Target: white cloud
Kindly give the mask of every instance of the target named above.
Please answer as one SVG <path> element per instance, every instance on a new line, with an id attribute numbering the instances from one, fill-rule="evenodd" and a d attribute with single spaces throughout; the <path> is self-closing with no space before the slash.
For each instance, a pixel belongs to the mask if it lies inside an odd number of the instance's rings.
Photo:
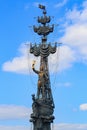
<path id="1" fill-rule="evenodd" d="M 32 72 L 32 69 L 31 68 L 33 60 L 36 60 L 36 67 L 38 70 L 39 66 L 39 58 L 32 56 L 34 55 L 29 53 L 29 48 L 26 47 L 25 44 L 22 44 L 19 49 L 19 51 L 20 55 L 16 57 L 15 57 L 10 61 L 5 62 L 2 67 L 4 71 L 13 72 L 17 73 L 28 74 L 30 69 L 30 72 Z M 62 46 L 58 48 L 56 53 L 52 55 L 51 54 L 49 58 L 50 72 L 56 72 L 61 71 L 67 68 L 72 66 L 72 64 L 70 63 L 74 62 L 75 58 L 74 57 L 74 51 L 69 48 L 71 47 L 66 46 Z"/>
<path id="2" fill-rule="evenodd" d="M 8 105 L 0 105 L 0 120 L 6 120 L 19 119 L 29 119 L 30 113 L 31 113 L 31 109 L 24 106 Z"/>
<path id="3" fill-rule="evenodd" d="M 75 60 L 75 54 L 73 50 L 70 50 L 72 49 L 68 46 L 64 45 L 65 46 L 62 46 L 58 48 L 56 53 L 55 54 L 50 56 L 49 59 L 49 64 L 50 72 L 60 72 L 72 66 L 72 62 L 76 61 Z"/>
<path id="4" fill-rule="evenodd" d="M 54 129 L 57 130 L 86 130 L 87 128 L 87 124 L 70 124 L 66 123 L 63 123 L 55 125 Z"/>
<path id="5" fill-rule="evenodd" d="M 57 86 L 60 87 L 70 87 L 71 85 L 71 83 L 69 82 L 66 82 L 62 83 L 58 83 Z"/>
<path id="6" fill-rule="evenodd" d="M 72 10 L 67 11 L 66 18 L 67 23 L 64 30 L 64 34 L 63 37 L 60 38 L 60 41 L 67 45 L 68 45 L 72 48 L 71 49 L 73 48 L 75 52 L 76 56 L 76 60 L 79 61 L 79 59 L 82 63 L 82 61 L 86 63 L 87 61 L 87 9 L 84 5 L 84 8 L 82 10 L 78 10 L 76 7 Z"/>
<path id="7" fill-rule="evenodd" d="M 87 111 L 87 103 L 85 104 L 81 104 L 80 106 L 80 110 L 85 111 Z"/>
<path id="8" fill-rule="evenodd" d="M 87 8 L 87 0 L 85 0 L 83 3 L 83 7 L 86 8 Z"/>
<path id="9" fill-rule="evenodd" d="M 59 8 L 63 6 L 67 3 L 68 0 L 62 0 L 62 2 L 60 2 L 54 6 L 57 8 Z"/>
<path id="10" fill-rule="evenodd" d="M 4 63 L 3 68 L 4 71 L 14 72 L 19 73 L 27 73 L 28 71 L 29 70 L 25 68 L 27 67 L 28 69 L 28 62 L 26 58 L 27 57 L 15 57 L 15 59 L 14 57 L 12 61 L 6 61 L 8 62 Z M 26 69 L 26 70 L 25 71 L 25 69 Z"/>
<path id="11" fill-rule="evenodd" d="M 79 62 L 79 61 L 83 63 L 87 63 L 87 9 L 84 3 L 83 3 L 82 7 L 84 7 L 80 10 L 77 10 L 79 9 L 75 7 L 71 10 L 68 10 L 65 16 L 66 18 L 67 23 L 66 26 L 63 26 L 64 35 L 61 37 L 59 41 L 63 43 L 63 46 L 58 47 L 61 49 L 57 49 L 57 52 L 49 57 L 49 62 L 50 72 L 56 72 L 60 71 L 60 72 L 66 69 L 67 69 L 72 66 L 74 62 Z M 37 63 L 36 69 L 39 64 L 39 62 L 36 57 L 34 57 L 31 53 L 30 55 L 29 52 L 29 47 L 27 50 L 27 47 L 23 45 L 21 45 L 19 50 L 20 56 L 15 57 L 11 60 L 5 62 L 2 67 L 4 71 L 14 72 L 17 73 L 28 74 L 31 69 L 32 61 L 36 59 Z M 63 1 L 64 4 L 67 1 Z M 29 57 L 28 58 L 28 53 L 29 55 Z M 85 2 L 86 4 L 86 1 Z"/>
<path id="12" fill-rule="evenodd" d="M 56 130 L 87 130 L 87 124 L 70 124 L 66 123 L 63 123 L 59 124 L 55 124 L 53 129 Z M 32 129 L 28 126 L 0 126 L 0 129 L 3 130 L 29 130 Z"/>
<path id="13" fill-rule="evenodd" d="M 0 126 L 0 130 L 31 130 L 30 127 L 26 126 Z"/>
<path id="14" fill-rule="evenodd" d="M 19 51 L 20 56 L 15 57 L 11 60 L 5 62 L 2 67 L 3 71 L 13 72 L 17 73 L 28 74 L 29 72 L 29 68 L 31 68 L 32 62 L 34 59 L 33 55 L 29 55 L 29 46 L 28 48 L 25 44 L 27 43 L 25 43 L 21 45 L 18 51 Z"/>

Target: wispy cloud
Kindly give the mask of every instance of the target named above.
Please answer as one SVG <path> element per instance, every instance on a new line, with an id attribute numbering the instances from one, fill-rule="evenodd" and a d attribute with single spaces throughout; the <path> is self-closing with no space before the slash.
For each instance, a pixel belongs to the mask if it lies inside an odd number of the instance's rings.
<path id="1" fill-rule="evenodd" d="M 80 105 L 80 110 L 83 111 L 87 111 L 87 103 L 83 104 Z"/>
<path id="2" fill-rule="evenodd" d="M 41 3 L 37 2 L 35 2 L 32 4 L 36 7 L 39 7 L 37 6 Z"/>
<path id="3" fill-rule="evenodd" d="M 57 8 L 58 8 L 62 7 L 66 4 L 68 0 L 63 0 L 54 6 Z"/>
<path id="4" fill-rule="evenodd" d="M 87 0 L 85 0 L 83 3 L 83 7 L 86 8 L 87 8 Z"/>
<path id="5" fill-rule="evenodd" d="M 69 82 L 66 82 L 62 83 L 58 83 L 57 86 L 60 87 L 70 87 L 71 85 L 71 83 Z"/>
<path id="6" fill-rule="evenodd" d="M 0 130 L 31 130 L 30 127 L 26 126 L 1 126 L 0 124 Z"/>
<path id="7" fill-rule="evenodd" d="M 24 9 L 27 10 L 30 8 L 30 4 L 28 2 L 26 5 L 25 3 Z"/>
<path id="8" fill-rule="evenodd" d="M 70 124 L 66 123 L 62 123 L 60 124 L 56 124 L 54 129 L 56 130 L 60 129 L 58 130 L 86 130 L 87 128 L 87 124 Z"/>
<path id="9" fill-rule="evenodd" d="M 12 120 L 17 119 L 28 119 L 30 115 L 31 111 L 31 109 L 24 106 L 8 105 L 0 105 L 0 120 L 10 120 L 14 119 Z"/>
<path id="10" fill-rule="evenodd" d="M 56 53 L 55 54 L 50 56 L 49 59 L 49 64 L 50 72 L 54 72 L 52 73 L 56 72 L 60 72 L 66 69 L 71 67 L 73 62 L 75 61 L 75 55 L 74 50 L 72 50 L 69 46 L 63 45 L 65 46 L 62 46 L 58 48 Z"/>
<path id="11" fill-rule="evenodd" d="M 73 108 L 72 110 L 73 112 L 77 112 L 77 108 Z"/>
<path id="12" fill-rule="evenodd" d="M 54 130 L 87 130 L 87 124 L 70 124 L 66 123 L 62 123 L 60 124 L 54 124 Z M 3 130 L 29 130 L 32 129 L 28 126 L 0 126 L 0 129 Z"/>
<path id="13" fill-rule="evenodd" d="M 67 24 L 65 25 L 67 25 L 64 29 L 64 33 L 63 38 L 62 36 L 60 40 L 62 40 L 60 41 L 67 45 L 72 47 L 69 47 L 74 50 L 76 54 L 76 56 L 75 56 L 78 62 L 80 59 L 80 63 L 81 62 L 87 63 L 87 9 L 84 5 L 84 8 L 82 4 L 82 8 L 83 7 L 81 10 L 77 10 L 79 9 L 75 7 L 71 10 L 68 10 L 67 14 L 66 12 L 66 18 Z"/>

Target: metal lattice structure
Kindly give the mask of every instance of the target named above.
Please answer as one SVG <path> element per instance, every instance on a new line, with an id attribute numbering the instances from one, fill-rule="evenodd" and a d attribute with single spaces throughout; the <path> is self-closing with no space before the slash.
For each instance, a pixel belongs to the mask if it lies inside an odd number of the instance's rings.
<path id="1" fill-rule="evenodd" d="M 38 70 L 35 69 L 35 61 L 32 65 L 33 72 L 34 71 L 38 76 L 37 94 L 36 95 L 32 95 L 32 101 L 33 99 L 32 108 L 32 112 L 30 121 L 33 122 L 33 130 L 51 130 L 51 123 L 52 123 L 54 119 L 54 115 L 53 114 L 55 105 L 54 104 L 51 88 L 49 72 L 48 62 L 48 58 L 50 54 L 54 54 L 56 52 L 57 44 L 56 42 L 53 47 L 51 44 L 52 43 L 47 43 L 47 35 L 49 35 L 54 29 L 54 25 L 48 25 L 49 22 L 50 24 L 51 18 L 52 17 L 45 15 L 47 14 L 45 6 L 41 5 L 39 5 L 39 8 L 43 10 L 43 16 L 39 17 L 38 15 L 37 20 L 37 22 L 40 23 L 40 26 L 36 27 L 34 24 L 33 28 L 34 32 L 42 36 L 41 40 L 41 44 L 37 45 L 38 44 L 30 44 L 30 53 L 37 57 L 40 56 L 40 69 Z"/>

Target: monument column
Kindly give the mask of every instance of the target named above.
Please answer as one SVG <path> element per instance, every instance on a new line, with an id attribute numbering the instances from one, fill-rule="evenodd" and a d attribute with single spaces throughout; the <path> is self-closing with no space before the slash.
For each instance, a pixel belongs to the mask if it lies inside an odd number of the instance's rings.
<path id="1" fill-rule="evenodd" d="M 51 123 L 53 123 L 54 118 L 53 114 L 54 110 L 54 103 L 51 88 L 49 70 L 48 62 L 48 58 L 50 54 L 54 54 L 56 51 L 56 49 L 57 47 L 55 42 L 53 47 L 51 44 L 52 43 L 47 43 L 47 35 L 49 35 L 54 29 L 54 25 L 48 25 L 48 22 L 49 24 L 51 20 L 50 16 L 45 15 L 47 14 L 45 6 L 41 5 L 39 5 L 39 7 L 43 12 L 43 16 L 39 17 L 38 15 L 37 20 L 37 22 L 41 25 L 37 27 L 34 24 L 33 28 L 35 33 L 42 36 L 41 40 L 41 44 L 37 45 L 38 44 L 30 44 L 30 53 L 37 57 L 40 56 L 40 67 L 38 71 L 35 67 L 35 62 L 33 62 L 32 66 L 32 70 L 37 74 L 38 78 L 38 82 L 36 88 L 37 86 L 37 93 L 32 95 L 32 101 L 33 99 L 32 108 L 32 112 L 30 121 L 33 122 L 33 130 L 51 130 Z"/>

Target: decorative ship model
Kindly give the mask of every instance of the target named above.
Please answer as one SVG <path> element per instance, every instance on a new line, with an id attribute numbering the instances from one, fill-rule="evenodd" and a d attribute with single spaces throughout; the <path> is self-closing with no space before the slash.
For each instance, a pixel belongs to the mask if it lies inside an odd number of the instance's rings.
<path id="1" fill-rule="evenodd" d="M 53 114 L 55 106 L 54 103 L 51 88 L 50 78 L 49 73 L 48 58 L 50 54 L 54 54 L 56 51 L 57 47 L 57 43 L 54 43 L 54 46 L 49 43 L 47 43 L 47 35 L 48 35 L 54 31 L 54 25 L 50 26 L 49 24 L 51 20 L 51 17 L 46 15 L 47 14 L 45 6 L 41 5 L 39 5 L 39 8 L 42 9 L 43 13 L 43 16 L 39 17 L 38 15 L 37 20 L 37 22 L 40 23 L 40 26 L 36 27 L 34 24 L 33 28 L 34 32 L 43 37 L 41 39 L 41 44 L 37 45 L 38 44 L 30 44 L 30 54 L 31 52 L 34 56 L 39 57 L 40 55 L 40 66 L 39 70 L 36 70 L 35 67 L 35 60 L 32 65 L 32 69 L 38 76 L 37 90 L 37 94 L 35 95 L 34 93 L 32 96 L 33 103 L 32 104 L 32 112 L 30 121 L 33 122 L 33 130 L 51 130 L 51 123 L 53 123 L 54 118 L 55 118 Z"/>

